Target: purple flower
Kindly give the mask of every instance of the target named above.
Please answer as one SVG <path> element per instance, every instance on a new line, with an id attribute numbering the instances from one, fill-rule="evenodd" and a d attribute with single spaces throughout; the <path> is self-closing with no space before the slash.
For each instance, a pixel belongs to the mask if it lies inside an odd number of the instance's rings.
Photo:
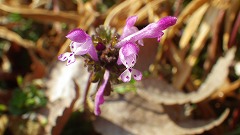
<path id="1" fill-rule="evenodd" d="M 121 40 L 126 37 L 130 35 L 139 31 L 139 29 L 133 25 L 136 23 L 138 17 L 136 16 L 130 16 L 132 17 L 128 17 L 126 23 L 125 28 L 124 26 L 123 32 L 120 38 L 118 39 Z M 143 40 L 139 40 L 138 43 L 143 46 Z"/>
<path id="2" fill-rule="evenodd" d="M 134 78 L 136 80 L 141 80 L 142 76 L 141 72 L 137 70 L 132 68 L 135 65 L 137 56 L 139 51 L 139 49 L 137 45 L 133 43 L 128 43 L 126 44 L 122 47 L 121 48 L 119 51 L 119 58 L 117 63 L 120 65 L 121 64 L 122 64 L 127 68 L 120 76 L 123 82 L 129 82 L 131 79 L 132 74 Z"/>
<path id="3" fill-rule="evenodd" d="M 71 40 L 70 47 L 71 52 L 67 52 L 58 56 L 58 59 L 61 61 L 66 61 L 67 59 L 67 65 L 71 65 L 69 64 L 76 62 L 75 55 L 84 55 L 88 53 L 91 57 L 93 60 L 98 61 L 98 58 L 97 53 L 93 45 L 91 38 L 86 32 L 81 29 L 75 29 L 71 31 L 66 37 L 70 39 Z"/>
<path id="4" fill-rule="evenodd" d="M 127 68 L 120 76 L 123 82 L 129 82 L 131 79 L 132 74 L 135 80 L 141 80 L 142 78 L 142 73 L 139 71 L 135 69 L 131 68 Z"/>
<path id="5" fill-rule="evenodd" d="M 116 45 L 116 47 L 120 48 L 121 47 L 125 44 L 129 42 L 135 43 L 135 42 L 143 39 L 144 38 L 158 38 L 158 41 L 160 41 L 160 39 L 163 35 L 164 33 L 162 31 L 171 26 L 175 24 L 178 18 L 169 16 L 163 18 L 157 22 L 156 23 L 152 23 L 148 25 L 144 28 L 141 30 L 131 34 L 127 36 L 124 35 L 125 37 L 119 41 Z M 131 25 L 128 24 L 134 24 L 136 20 L 131 19 L 131 16 L 130 19 L 127 20 L 127 23 L 125 27 L 129 26 L 134 27 Z M 131 30 L 132 32 L 134 31 L 132 30 Z M 125 29 L 124 31 L 126 31 Z"/>
<path id="6" fill-rule="evenodd" d="M 117 63 L 119 65 L 124 64 L 126 68 L 132 67 L 134 66 L 136 62 L 136 58 L 138 54 L 139 50 L 138 46 L 134 43 L 128 43 L 126 44 L 122 47 L 120 48 L 119 53 L 119 57 Z"/>
<path id="7" fill-rule="evenodd" d="M 103 81 L 96 94 L 95 99 L 95 109 L 94 111 L 95 115 L 99 115 L 101 114 L 100 105 L 104 103 L 104 90 L 109 79 L 110 73 L 108 70 L 105 70 L 104 77 L 103 76 Z"/>

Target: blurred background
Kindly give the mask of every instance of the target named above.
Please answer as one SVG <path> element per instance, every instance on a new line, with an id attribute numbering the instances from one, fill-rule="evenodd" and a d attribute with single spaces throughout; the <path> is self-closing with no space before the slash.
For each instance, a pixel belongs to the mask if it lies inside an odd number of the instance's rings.
<path id="1" fill-rule="evenodd" d="M 0 0 L 0 135 L 108 135 L 164 135 L 193 134 L 216 135 L 240 135 L 240 12 L 240 0 Z M 102 114 L 98 116 L 93 115 L 94 97 L 98 83 L 90 83 L 90 75 L 84 65 L 84 60 L 79 57 L 74 65 L 66 67 L 64 62 L 58 62 L 57 55 L 68 51 L 70 41 L 65 37 L 69 31 L 77 27 L 83 29 L 92 36 L 95 29 L 101 25 L 115 29 L 120 35 L 128 17 L 137 14 L 138 19 L 135 25 L 140 29 L 153 22 L 157 22 L 161 18 L 167 16 L 174 16 L 178 18 L 177 24 L 165 31 L 160 43 L 153 39 L 145 39 L 139 55 L 137 66 L 144 74 L 143 80 L 139 82 L 131 82 L 127 84 L 112 86 L 110 96 L 106 97 L 106 101 L 102 106 Z"/>

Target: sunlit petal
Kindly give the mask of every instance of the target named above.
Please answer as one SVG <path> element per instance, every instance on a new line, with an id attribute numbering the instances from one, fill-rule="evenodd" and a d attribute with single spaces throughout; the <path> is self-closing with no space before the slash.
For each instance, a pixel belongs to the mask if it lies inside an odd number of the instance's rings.
<path id="1" fill-rule="evenodd" d="M 131 79 L 131 71 L 130 73 L 129 69 L 126 69 L 120 76 L 122 81 L 125 82 L 129 82 Z"/>
<path id="2" fill-rule="evenodd" d="M 72 41 L 81 43 L 86 41 L 86 39 L 90 36 L 83 30 L 78 28 L 76 29 L 72 29 L 74 30 L 70 31 L 66 37 L 70 39 Z"/>
<path id="3" fill-rule="evenodd" d="M 178 18 L 169 16 L 163 18 L 157 22 L 155 23 L 151 23 L 141 30 L 130 35 L 126 37 L 119 41 L 116 45 L 116 47 L 121 47 L 127 43 L 130 42 L 135 43 L 137 41 L 141 40 L 145 38 L 158 38 L 159 41 L 160 39 L 163 34 L 163 32 L 162 31 L 171 26 L 175 24 Z"/>
<path id="4" fill-rule="evenodd" d="M 103 81 L 98 90 L 95 97 L 95 107 L 94 111 L 95 115 L 99 115 L 101 114 L 100 105 L 104 103 L 104 90 L 109 79 L 110 73 L 108 70 L 105 70 L 104 77 L 103 76 Z"/>
<path id="5" fill-rule="evenodd" d="M 132 74 L 135 80 L 141 80 L 142 78 L 142 73 L 139 71 L 135 69 L 132 69 Z"/>
<path id="6" fill-rule="evenodd" d="M 76 60 L 76 59 L 73 53 L 72 52 L 68 58 L 66 66 L 67 64 L 67 66 L 75 62 Z"/>
<path id="7" fill-rule="evenodd" d="M 63 61 L 65 61 L 69 58 L 70 54 L 73 54 L 69 52 L 65 52 L 67 53 L 60 54 L 58 57 L 58 60 Z"/>

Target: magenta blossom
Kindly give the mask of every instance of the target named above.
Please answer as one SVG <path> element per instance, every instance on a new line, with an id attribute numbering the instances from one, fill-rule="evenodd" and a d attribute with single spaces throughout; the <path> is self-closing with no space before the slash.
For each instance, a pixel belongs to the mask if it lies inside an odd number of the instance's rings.
<path id="1" fill-rule="evenodd" d="M 67 59 L 67 65 L 69 65 L 75 62 L 75 55 L 84 55 L 88 53 L 91 57 L 93 60 L 98 61 L 98 57 L 95 49 L 93 45 L 91 37 L 87 34 L 86 33 L 86 32 L 81 29 L 75 29 L 71 31 L 66 37 L 70 39 L 71 40 L 70 47 L 71 52 L 67 52 L 58 56 L 58 59 L 61 61 L 66 61 Z"/>
<path id="2" fill-rule="evenodd" d="M 95 109 L 94 111 L 95 115 L 100 115 L 101 111 L 100 109 L 100 105 L 104 103 L 104 90 L 109 79 L 110 73 L 108 70 L 105 70 L 104 77 L 103 76 L 103 81 L 96 94 L 95 99 Z"/>
<path id="3" fill-rule="evenodd" d="M 132 68 L 135 65 L 137 56 L 139 51 L 139 49 L 137 45 L 133 43 L 128 43 L 126 44 L 122 47 L 121 48 L 119 51 L 119 55 L 118 64 L 122 64 L 121 63 L 126 67 L 126 69 L 120 76 L 123 82 L 129 82 L 131 79 L 132 74 L 134 78 L 136 80 L 141 80 L 142 76 L 141 72 L 137 70 Z"/>
<path id="4" fill-rule="evenodd" d="M 135 26 L 134 26 L 137 20 L 137 16 L 131 16 L 126 20 L 126 24 L 124 28 L 121 36 L 119 38 L 118 34 L 109 27 L 100 26 L 99 28 L 96 28 L 96 32 L 93 36 L 92 35 L 93 39 L 84 31 L 81 29 L 75 29 L 70 32 L 66 37 L 71 40 L 70 47 L 71 52 L 67 52 L 58 56 L 59 61 L 67 61 L 67 65 L 73 64 L 76 60 L 75 55 L 84 55 L 85 60 L 85 65 L 92 74 L 91 78 L 92 82 L 96 82 L 97 80 L 101 80 L 99 83 L 99 87 L 95 97 L 95 104 L 94 115 L 100 115 L 101 111 L 100 107 L 104 102 L 104 91 L 109 81 L 109 85 L 121 83 L 121 82 L 115 80 L 119 78 L 124 82 L 129 82 L 132 78 L 136 80 L 142 80 L 142 73 L 136 69 L 134 69 L 137 59 L 139 52 L 139 47 L 144 45 L 142 40 L 145 38 L 157 38 L 160 42 L 160 38 L 164 35 L 163 31 L 176 23 L 177 19 L 178 18 L 169 16 L 162 19 L 155 23 L 151 23 L 144 28 L 140 30 Z M 89 55 L 91 58 L 85 56 Z M 118 66 L 122 64 L 125 66 Z M 118 78 L 114 77 L 119 76 Z"/>
<path id="5" fill-rule="evenodd" d="M 134 43 L 143 39 L 144 38 L 157 38 L 159 42 L 164 33 L 162 31 L 171 26 L 175 24 L 178 18 L 169 16 L 163 18 L 157 22 L 156 23 L 152 23 L 148 25 L 144 28 L 141 30 L 131 34 L 127 36 L 124 35 L 125 37 L 119 41 L 116 45 L 116 47 L 120 48 L 121 47 L 125 44 L 129 42 L 133 42 Z M 129 26 L 129 24 L 133 24 L 134 21 L 134 24 L 136 20 L 132 21 L 131 20 L 127 20 L 127 23 L 125 27 Z"/>
<path id="6" fill-rule="evenodd" d="M 127 68 L 120 76 L 123 82 L 129 82 L 131 79 L 132 74 L 135 80 L 141 80 L 142 78 L 142 73 L 139 71 L 135 69 L 131 68 Z"/>
<path id="7" fill-rule="evenodd" d="M 124 26 L 123 32 L 120 38 L 118 39 L 121 40 L 126 37 L 130 35 L 139 31 L 139 29 L 133 25 L 136 23 L 138 17 L 136 16 L 130 16 L 132 17 L 128 17 L 126 23 L 125 28 Z M 143 40 L 138 40 L 138 44 L 142 45 L 143 47 Z"/>

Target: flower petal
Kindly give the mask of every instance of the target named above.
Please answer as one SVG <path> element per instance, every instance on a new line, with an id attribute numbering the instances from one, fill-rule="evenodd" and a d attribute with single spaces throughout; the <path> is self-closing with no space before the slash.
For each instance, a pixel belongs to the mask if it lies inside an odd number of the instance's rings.
<path id="1" fill-rule="evenodd" d="M 131 71 L 130 73 L 129 69 L 126 69 L 120 76 L 122 81 L 125 82 L 129 82 L 131 79 Z"/>
<path id="2" fill-rule="evenodd" d="M 136 61 L 136 56 L 138 55 L 139 49 L 136 44 L 132 43 L 128 43 L 126 44 L 122 47 L 121 48 L 119 51 L 119 58 L 117 62 L 117 64 L 124 64 L 126 67 L 127 68 L 133 67 L 135 65 Z M 121 62 L 119 60 L 120 58 Z"/>
<path id="3" fill-rule="evenodd" d="M 67 66 L 75 62 L 76 60 L 76 59 L 73 53 L 72 52 L 68 58 L 66 66 L 67 64 Z"/>
<path id="4" fill-rule="evenodd" d="M 100 105 L 104 103 L 104 90 L 108 81 L 110 74 L 108 70 L 105 70 L 103 81 L 96 94 L 95 99 L 95 107 L 94 111 L 95 115 L 99 115 L 101 114 Z"/>
<path id="5" fill-rule="evenodd" d="M 126 44 L 120 49 L 125 57 L 128 56 L 132 55 L 133 54 L 137 55 L 139 51 L 139 48 L 136 44 L 132 43 L 128 43 Z"/>
<path id="6" fill-rule="evenodd" d="M 142 39 L 140 40 L 138 40 L 138 44 L 142 46 L 144 46 L 144 43 Z"/>
<path id="7" fill-rule="evenodd" d="M 142 78 L 142 73 L 139 71 L 135 69 L 132 69 L 132 74 L 135 80 L 141 80 Z"/>
<path id="8" fill-rule="evenodd" d="M 73 41 L 72 46 L 69 47 L 73 47 L 74 45 L 75 50 L 72 51 L 77 55 L 82 55 L 87 54 L 91 46 L 92 45 L 88 43 L 90 42 L 85 41 L 87 42 L 82 43 L 74 42 Z"/>
<path id="9" fill-rule="evenodd" d="M 177 20 L 177 18 L 176 17 L 168 16 L 166 17 L 165 17 L 158 21 L 158 25 L 162 31 L 163 30 L 164 30 L 173 25 L 176 24 Z"/>
<path id="10" fill-rule="evenodd" d="M 86 39 L 90 36 L 83 30 L 78 28 L 76 29 L 72 29 L 74 30 L 70 31 L 66 37 L 75 42 L 77 42 L 81 43 L 86 41 Z"/>
<path id="11" fill-rule="evenodd" d="M 120 65 L 122 64 L 122 62 L 120 58 L 121 57 L 118 57 L 117 64 Z"/>
<path id="12" fill-rule="evenodd" d="M 124 29 L 122 34 L 120 38 L 118 39 L 121 40 L 126 37 L 130 35 L 139 31 L 137 27 L 134 26 L 129 28 L 128 27 L 124 27 Z"/>
<path id="13" fill-rule="evenodd" d="M 63 61 L 65 61 L 69 58 L 70 54 L 73 54 L 69 52 L 65 52 L 67 53 L 61 54 L 58 56 L 58 60 Z"/>
<path id="14" fill-rule="evenodd" d="M 72 52 L 74 52 L 75 55 L 84 55 L 88 53 L 89 53 L 89 54 L 93 60 L 98 61 L 98 56 L 96 51 L 93 45 L 92 41 L 90 37 L 88 37 L 85 42 L 81 43 L 72 41 L 70 45 L 70 48 Z"/>
<path id="15" fill-rule="evenodd" d="M 169 27 L 175 24 L 178 18 L 169 16 L 170 17 L 166 17 L 155 23 L 152 23 L 148 25 L 144 28 L 143 29 L 128 36 L 119 41 L 116 45 L 116 47 L 120 48 L 121 47 L 127 43 L 130 42 L 136 43 L 135 42 L 143 39 L 144 38 L 158 38 L 158 40 L 160 39 L 163 34 L 162 30 L 164 30 Z"/>
<path id="16" fill-rule="evenodd" d="M 134 66 L 136 62 L 136 56 L 137 55 L 133 54 L 132 55 L 125 57 L 126 58 L 122 61 L 126 68 L 130 68 Z"/>
<path id="17" fill-rule="evenodd" d="M 137 16 L 131 16 L 127 18 L 126 25 L 127 27 L 131 27 L 134 26 L 134 25 L 136 22 L 138 18 Z"/>
<path id="18" fill-rule="evenodd" d="M 72 53 L 73 51 L 76 55 L 76 53 L 75 53 L 78 48 L 80 47 L 83 48 L 81 46 L 85 43 L 81 43 L 72 41 L 71 42 L 69 46 Z M 87 45 L 86 47 L 88 47 Z"/>
<path id="19" fill-rule="evenodd" d="M 120 38 L 118 39 L 121 40 L 126 37 L 134 33 L 139 31 L 137 27 L 134 26 L 135 22 L 136 22 L 138 17 L 136 16 L 132 16 L 127 19 L 125 27 L 124 26 L 123 32 Z"/>
<path id="20" fill-rule="evenodd" d="M 90 56 L 94 61 L 98 61 L 98 55 L 96 51 L 94 45 L 93 47 L 92 41 L 90 41 L 91 43 L 90 47 L 88 52 Z"/>

